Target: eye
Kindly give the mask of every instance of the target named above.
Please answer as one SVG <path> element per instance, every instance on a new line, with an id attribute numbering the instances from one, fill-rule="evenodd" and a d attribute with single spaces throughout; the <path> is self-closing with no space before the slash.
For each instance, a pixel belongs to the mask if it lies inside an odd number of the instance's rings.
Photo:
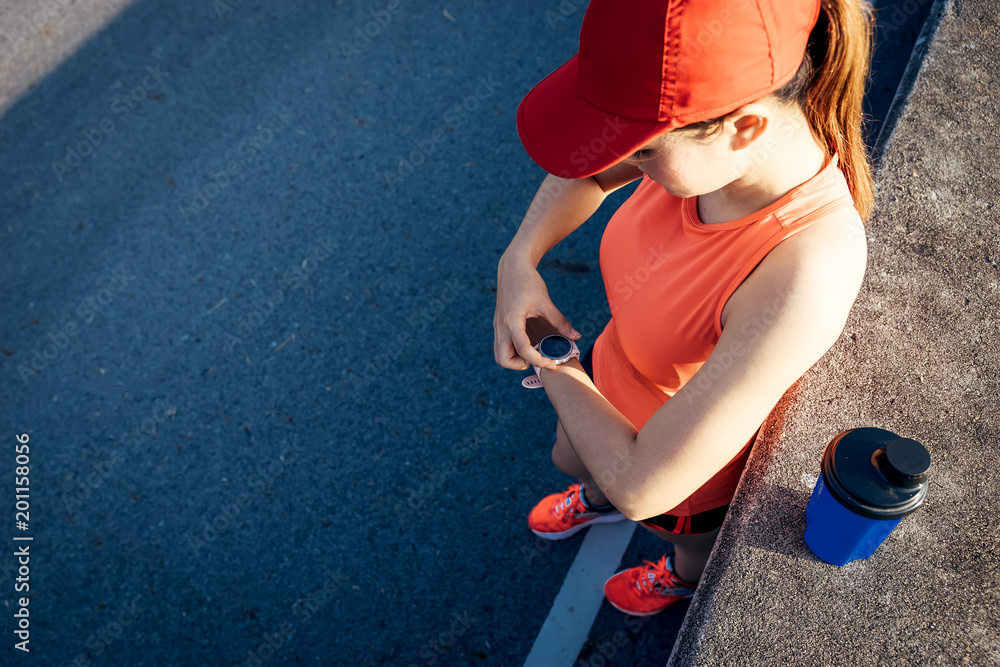
<path id="1" fill-rule="evenodd" d="M 631 154 L 627 159 L 630 162 L 635 164 L 654 159 L 659 155 L 661 151 L 660 147 L 654 147 L 652 148 L 646 148 L 640 149 Z"/>

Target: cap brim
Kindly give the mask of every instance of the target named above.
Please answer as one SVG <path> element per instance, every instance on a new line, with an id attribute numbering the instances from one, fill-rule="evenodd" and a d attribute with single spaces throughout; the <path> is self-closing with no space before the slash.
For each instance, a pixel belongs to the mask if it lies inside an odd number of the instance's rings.
<path id="1" fill-rule="evenodd" d="M 517 113 L 518 132 L 524 148 L 535 162 L 549 173 L 565 178 L 582 178 L 594 175 L 619 162 L 644 146 L 654 137 L 676 128 L 676 123 L 630 119 L 605 112 L 591 105 L 577 90 L 578 60 L 574 56 L 533 88 L 522 100 Z"/>

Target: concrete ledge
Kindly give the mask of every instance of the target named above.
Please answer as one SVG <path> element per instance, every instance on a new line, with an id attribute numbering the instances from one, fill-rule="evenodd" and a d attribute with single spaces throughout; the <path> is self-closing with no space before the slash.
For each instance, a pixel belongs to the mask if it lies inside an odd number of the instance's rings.
<path id="1" fill-rule="evenodd" d="M 876 179 L 877 211 L 869 228 L 870 260 L 866 282 L 840 342 L 789 393 L 763 430 L 729 516 L 668 665 L 1000 665 L 1000 419 L 996 410 L 1000 357 L 996 333 L 1000 312 L 1000 152 L 997 87 L 1000 83 L 1000 18 L 993 3 L 982 0 L 938 0 L 917 49 L 925 49 L 919 68 L 911 68 L 879 142 L 881 151 Z M 924 506 L 904 520 L 872 558 L 839 568 L 817 560 L 803 543 L 804 511 L 825 444 L 839 431 L 858 426 L 878 426 L 924 442 L 932 454 L 931 488 Z"/>

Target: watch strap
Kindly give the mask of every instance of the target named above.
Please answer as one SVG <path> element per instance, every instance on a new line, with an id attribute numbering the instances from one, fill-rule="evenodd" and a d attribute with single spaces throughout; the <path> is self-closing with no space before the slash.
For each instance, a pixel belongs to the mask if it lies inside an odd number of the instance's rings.
<path id="1" fill-rule="evenodd" d="M 543 388 L 543 385 L 539 376 L 537 367 L 533 367 L 536 371 L 534 375 L 523 378 L 521 383 L 523 387 L 530 389 L 536 389 Z"/>

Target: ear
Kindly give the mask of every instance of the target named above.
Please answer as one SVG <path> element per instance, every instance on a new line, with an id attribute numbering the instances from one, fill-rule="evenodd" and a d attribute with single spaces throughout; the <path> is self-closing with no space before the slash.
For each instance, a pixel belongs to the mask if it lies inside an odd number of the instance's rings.
<path id="1" fill-rule="evenodd" d="M 767 128 L 770 115 L 765 107 L 759 104 L 750 104 L 736 110 L 729 115 L 734 131 L 731 141 L 731 145 L 734 150 L 745 149 L 762 136 Z"/>

